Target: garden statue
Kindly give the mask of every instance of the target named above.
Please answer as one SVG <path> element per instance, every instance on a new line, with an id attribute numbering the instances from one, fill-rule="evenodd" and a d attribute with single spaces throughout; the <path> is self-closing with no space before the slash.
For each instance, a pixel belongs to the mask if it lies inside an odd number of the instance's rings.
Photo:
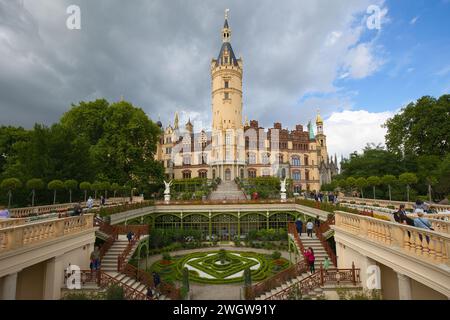
<path id="1" fill-rule="evenodd" d="M 172 184 L 173 180 L 172 180 L 169 182 L 164 181 L 165 187 L 164 195 L 164 199 L 166 203 L 170 202 L 170 187 Z"/>
<path id="2" fill-rule="evenodd" d="M 280 182 L 281 202 L 286 202 L 287 197 L 286 196 L 286 178 L 284 178 L 284 179 L 280 181 Z"/>

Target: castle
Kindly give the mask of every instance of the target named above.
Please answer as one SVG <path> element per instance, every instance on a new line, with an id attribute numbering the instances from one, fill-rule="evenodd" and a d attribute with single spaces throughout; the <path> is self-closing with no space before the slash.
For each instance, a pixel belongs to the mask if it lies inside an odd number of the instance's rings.
<path id="1" fill-rule="evenodd" d="M 334 159 L 328 156 L 326 136 L 324 132 L 324 121 L 318 113 L 316 119 L 316 134 L 314 134 L 313 125 L 309 121 L 306 131 L 299 123 L 293 131 L 283 128 L 281 123 L 276 123 L 266 131 L 256 120 L 243 120 L 242 84 L 243 74 L 243 60 L 235 56 L 231 43 L 231 30 L 226 12 L 224 25 L 222 31 L 222 45 L 217 59 L 212 59 L 210 67 L 212 90 L 212 129 L 210 133 L 203 130 L 194 133 L 194 128 L 190 120 L 185 124 L 184 128 L 180 128 L 179 117 L 176 112 L 173 125 L 169 125 L 164 128 L 157 149 L 156 158 L 164 164 L 166 179 L 187 179 L 197 177 L 211 179 L 218 177 L 228 182 L 238 177 L 244 179 L 265 176 L 276 176 L 293 180 L 292 191 L 299 193 L 304 190 L 320 190 L 320 185 L 331 182 L 331 177 L 338 173 L 337 159 L 335 154 Z M 157 123 L 162 129 L 162 122 Z"/>

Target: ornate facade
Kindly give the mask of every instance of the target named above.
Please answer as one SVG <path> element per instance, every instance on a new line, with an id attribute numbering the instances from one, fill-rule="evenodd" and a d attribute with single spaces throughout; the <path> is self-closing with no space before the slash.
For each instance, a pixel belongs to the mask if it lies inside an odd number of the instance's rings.
<path id="1" fill-rule="evenodd" d="M 190 120 L 185 124 L 184 128 L 180 128 L 178 113 L 175 116 L 174 123 L 165 127 L 161 136 L 156 156 L 164 164 L 167 179 L 182 179 L 198 177 L 212 179 L 219 177 L 223 180 L 232 180 L 236 177 L 243 179 L 262 176 L 279 176 L 293 179 L 293 192 L 304 190 L 319 190 L 321 184 L 330 182 L 332 176 L 338 172 L 337 159 L 328 156 L 324 122 L 318 113 L 316 120 L 316 134 L 314 134 L 313 125 L 309 122 L 306 131 L 299 123 L 293 131 L 282 127 L 282 123 L 274 123 L 274 127 L 266 130 L 255 120 L 243 122 L 242 84 L 243 74 L 243 60 L 236 57 L 231 45 L 231 31 L 226 14 L 222 35 L 222 46 L 217 59 L 212 59 L 210 67 L 212 90 L 212 129 L 209 133 L 203 130 L 195 132 Z"/>

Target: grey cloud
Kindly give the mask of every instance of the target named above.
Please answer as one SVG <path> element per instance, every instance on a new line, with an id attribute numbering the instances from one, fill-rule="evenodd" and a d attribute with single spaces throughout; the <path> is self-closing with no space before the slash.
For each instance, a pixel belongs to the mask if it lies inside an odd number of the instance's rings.
<path id="1" fill-rule="evenodd" d="M 64 0 L 0 0 L 0 124 L 19 124 L 29 127 L 35 122 L 51 123 L 57 121 L 72 103 L 103 96 L 110 101 L 117 101 L 121 96 L 144 109 L 151 118 L 156 119 L 160 114 L 162 122 L 172 121 L 174 112 L 192 110 L 193 116 L 205 121 L 210 118 L 210 82 L 209 67 L 210 59 L 217 56 L 221 43 L 220 33 L 225 8 L 230 7 L 230 25 L 233 31 L 232 44 L 236 54 L 244 56 L 244 114 L 267 126 L 278 120 L 291 127 L 296 123 L 305 123 L 314 116 L 317 107 L 298 101 L 307 92 L 335 92 L 333 83 L 350 47 L 358 42 L 360 32 L 353 25 L 355 15 L 365 11 L 370 0 L 324 1 L 245 1 L 233 0 L 225 4 L 221 1 L 179 0 L 164 1 Z M 81 6 L 82 30 L 69 30 L 65 27 L 66 9 L 71 3 Z M 332 48 L 325 45 L 327 38 L 332 31 L 340 31 L 343 35 Z M 343 107 L 336 100 L 328 99 L 317 103 L 332 102 L 337 104 L 322 108 L 326 113 Z"/>

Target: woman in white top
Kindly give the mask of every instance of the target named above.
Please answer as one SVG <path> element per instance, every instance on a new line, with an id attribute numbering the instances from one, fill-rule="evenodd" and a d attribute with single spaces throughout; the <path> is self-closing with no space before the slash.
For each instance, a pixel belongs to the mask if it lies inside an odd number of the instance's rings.
<path id="1" fill-rule="evenodd" d="M 313 222 L 310 220 L 309 219 L 306 225 L 307 233 L 308 236 L 312 237 L 312 234 L 314 226 Z"/>

